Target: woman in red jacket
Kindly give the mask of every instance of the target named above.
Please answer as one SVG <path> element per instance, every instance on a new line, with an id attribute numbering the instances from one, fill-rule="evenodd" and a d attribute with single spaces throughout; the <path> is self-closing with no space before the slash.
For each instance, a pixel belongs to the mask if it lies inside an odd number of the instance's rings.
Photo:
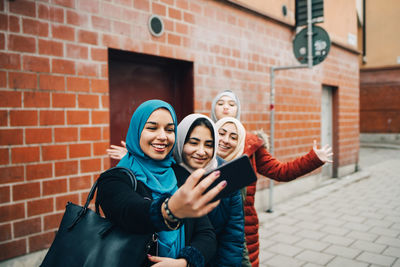
<path id="1" fill-rule="evenodd" d="M 264 140 L 257 135 L 246 131 L 245 138 L 245 143 L 243 153 L 249 156 L 255 172 L 272 179 L 281 182 L 287 182 L 295 179 L 316 169 L 321 166 L 326 162 L 333 162 L 329 159 L 333 154 L 330 146 L 327 145 L 320 149 L 317 148 L 316 141 L 314 140 L 313 148 L 305 155 L 287 163 L 283 163 L 270 155 L 267 150 L 266 145 L 267 140 Z M 259 236 L 258 232 L 259 224 L 257 213 L 254 204 L 256 189 L 256 182 L 246 187 L 246 195 L 244 203 L 245 223 L 245 240 L 249 258 L 252 266 L 254 267 L 259 265 Z M 240 118 L 240 103 L 238 97 L 231 91 L 227 90 L 217 95 L 212 102 L 212 112 L 211 117 L 216 121 L 226 117 Z M 239 132 L 234 133 L 228 127 L 224 127 L 225 124 L 219 127 L 219 134 L 220 138 L 218 152 L 220 156 L 221 150 L 235 151 Z M 224 138 L 220 135 L 227 136 Z"/>

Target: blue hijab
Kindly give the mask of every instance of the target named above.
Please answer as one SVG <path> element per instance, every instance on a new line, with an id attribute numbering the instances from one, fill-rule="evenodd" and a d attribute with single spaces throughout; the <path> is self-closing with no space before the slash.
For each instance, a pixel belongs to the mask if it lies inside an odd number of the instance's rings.
<path id="1" fill-rule="evenodd" d="M 175 162 L 172 155 L 173 148 L 163 160 L 155 160 L 146 155 L 142 150 L 140 146 L 140 139 L 142 131 L 148 119 L 153 112 L 158 109 L 163 108 L 169 111 L 173 119 L 174 125 L 175 137 L 177 132 L 177 120 L 175 112 L 171 105 L 161 100 L 150 100 L 141 104 L 136 110 L 132 116 L 126 139 L 126 145 L 128 152 L 121 160 L 118 165 L 132 170 L 138 180 L 142 182 L 152 191 L 152 195 L 154 200 L 158 199 L 161 195 L 166 193 L 172 195 L 177 189 L 177 181 L 173 170 L 170 166 Z M 159 256 L 176 258 L 180 249 L 184 247 L 184 226 L 179 229 L 174 231 L 164 231 L 159 233 Z"/>

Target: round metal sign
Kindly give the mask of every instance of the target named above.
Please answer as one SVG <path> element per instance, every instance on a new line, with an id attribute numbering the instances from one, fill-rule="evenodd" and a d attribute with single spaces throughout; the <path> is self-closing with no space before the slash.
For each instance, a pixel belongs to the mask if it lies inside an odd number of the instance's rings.
<path id="1" fill-rule="evenodd" d="M 316 65 L 320 63 L 326 58 L 328 54 L 330 49 L 331 43 L 328 33 L 322 28 L 318 26 L 312 25 L 312 49 L 313 65 Z M 299 62 L 303 64 L 307 64 L 308 59 L 307 58 L 308 52 L 307 31 L 307 27 L 299 32 L 296 36 L 293 41 L 293 48 L 294 54 L 296 58 Z"/>

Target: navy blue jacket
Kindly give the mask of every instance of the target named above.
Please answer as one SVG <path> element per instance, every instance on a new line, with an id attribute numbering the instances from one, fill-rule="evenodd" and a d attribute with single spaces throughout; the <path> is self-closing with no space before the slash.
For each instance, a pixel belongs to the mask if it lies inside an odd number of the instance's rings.
<path id="1" fill-rule="evenodd" d="M 217 251 L 214 258 L 207 266 L 241 266 L 244 246 L 244 218 L 242 197 L 239 190 L 230 196 L 222 199 L 220 203 L 208 216 L 215 230 L 217 237 Z M 187 177 L 191 174 L 186 169 L 176 164 L 173 168 L 177 177 Z M 221 165 L 224 161 L 218 158 L 218 165 Z"/>

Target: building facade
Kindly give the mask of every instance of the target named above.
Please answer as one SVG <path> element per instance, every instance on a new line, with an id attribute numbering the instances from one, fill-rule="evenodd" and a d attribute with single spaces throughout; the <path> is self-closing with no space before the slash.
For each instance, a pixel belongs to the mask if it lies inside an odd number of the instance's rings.
<path id="1" fill-rule="evenodd" d="M 298 65 L 292 50 L 292 41 L 296 33 L 294 22 L 294 1 L 285 0 L 277 1 L 167 0 L 56 0 L 48 1 L 0 1 L 0 262 L 48 248 L 52 241 L 67 202 L 83 203 L 92 184 L 99 174 L 112 165 L 105 152 L 110 143 L 117 143 L 124 138 L 130 116 L 139 102 L 151 98 L 162 98 L 173 104 L 180 118 L 191 112 L 209 114 L 213 97 L 222 90 L 231 89 L 240 97 L 242 105 L 242 120 L 248 131 L 262 129 L 269 133 L 270 67 Z M 356 3 L 352 1 L 338 0 L 325 3 L 325 22 L 319 25 L 326 29 L 332 41 L 330 52 L 324 62 L 312 68 L 278 71 L 275 78 L 276 95 L 275 156 L 282 161 L 290 160 L 309 151 L 314 139 L 333 144 L 335 155 L 332 176 L 347 174 L 356 171 L 359 145 L 359 54 L 354 39 L 357 34 Z M 156 15 L 163 21 L 164 31 L 161 36 L 153 36 L 149 29 L 149 17 Z"/>

